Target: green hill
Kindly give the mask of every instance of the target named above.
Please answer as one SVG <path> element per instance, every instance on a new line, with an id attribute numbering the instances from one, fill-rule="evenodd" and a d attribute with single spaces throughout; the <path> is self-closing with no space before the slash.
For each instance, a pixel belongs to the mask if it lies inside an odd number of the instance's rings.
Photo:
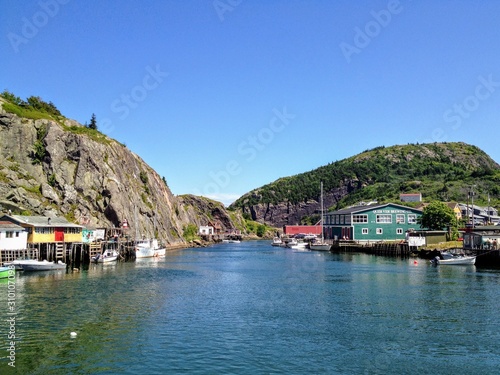
<path id="1" fill-rule="evenodd" d="M 249 192 L 232 204 L 230 208 L 240 208 L 254 219 L 268 222 L 277 225 L 299 222 L 301 218 L 317 211 L 320 192 L 319 187 L 323 181 L 325 206 L 330 209 L 336 209 L 355 204 L 361 201 L 398 202 L 400 193 L 421 192 L 425 202 L 436 200 L 465 202 L 472 184 L 476 193 L 475 202 L 486 205 L 489 193 L 492 206 L 498 207 L 500 203 L 500 166 L 478 147 L 459 142 L 449 143 L 415 144 L 380 147 L 365 151 L 359 154 L 298 175 L 282 178 Z M 285 205 L 288 212 L 287 217 L 275 211 L 277 209 L 283 210 Z"/>

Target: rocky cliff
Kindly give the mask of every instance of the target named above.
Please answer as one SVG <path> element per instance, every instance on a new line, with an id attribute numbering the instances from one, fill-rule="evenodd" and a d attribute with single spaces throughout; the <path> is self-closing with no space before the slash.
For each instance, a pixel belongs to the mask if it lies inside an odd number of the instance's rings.
<path id="1" fill-rule="evenodd" d="M 310 222 L 320 218 L 320 183 L 324 185 L 324 209 L 337 209 L 370 201 L 387 202 L 400 202 L 400 193 L 421 192 L 424 202 L 435 200 L 446 201 L 465 202 L 472 185 L 474 186 L 476 203 L 500 208 L 500 166 L 478 147 L 460 142 L 400 145 L 388 147 L 378 147 L 305 173 L 280 179 L 245 194 L 232 204 L 230 208 L 238 208 L 254 220 L 278 227 L 298 224 L 306 218 Z"/>
<path id="2" fill-rule="evenodd" d="M 130 236 L 156 236 L 166 244 L 175 245 L 184 245 L 183 232 L 188 224 L 202 225 L 211 219 L 218 219 L 227 227 L 234 227 L 222 204 L 216 210 L 208 209 L 206 204 L 198 205 L 202 200 L 187 196 L 175 197 L 163 179 L 138 156 L 116 141 L 96 131 L 92 131 L 76 122 L 62 117 L 55 119 L 27 119 L 0 109 L 0 211 L 34 215 L 63 216 L 69 220 L 89 227 L 119 227 L 124 220 L 128 220 Z M 0 104 L 6 103 L 1 97 Z"/>

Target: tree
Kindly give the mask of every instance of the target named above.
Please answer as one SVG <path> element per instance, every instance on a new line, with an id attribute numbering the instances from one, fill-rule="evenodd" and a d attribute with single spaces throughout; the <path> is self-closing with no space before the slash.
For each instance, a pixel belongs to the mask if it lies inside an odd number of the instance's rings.
<path id="1" fill-rule="evenodd" d="M 447 227 L 456 228 L 457 220 L 454 211 L 444 203 L 438 201 L 434 201 L 424 208 L 422 214 L 419 219 L 419 224 L 424 228 L 431 230 L 443 230 L 447 228 Z"/>
<path id="2" fill-rule="evenodd" d="M 94 113 L 93 113 L 91 117 L 90 124 L 89 123 L 88 128 L 95 130 L 97 130 L 97 126 L 96 117 Z"/>

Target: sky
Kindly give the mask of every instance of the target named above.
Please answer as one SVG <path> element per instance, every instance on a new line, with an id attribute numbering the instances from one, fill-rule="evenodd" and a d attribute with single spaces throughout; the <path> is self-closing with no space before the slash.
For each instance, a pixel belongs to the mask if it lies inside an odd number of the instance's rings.
<path id="1" fill-rule="evenodd" d="M 376 147 L 419 143 L 460 141 L 475 145 L 500 163 L 499 111 L 500 95 L 500 29 L 498 25 L 500 1 L 458 1 L 238 0 L 35 0 L 0 0 L 0 90 L 7 90 L 24 99 L 33 95 L 54 103 L 63 115 L 85 125 L 95 113 L 99 130 L 125 145 L 165 178 L 173 194 L 198 194 L 229 204 L 245 193 L 283 177 L 303 173 Z"/>

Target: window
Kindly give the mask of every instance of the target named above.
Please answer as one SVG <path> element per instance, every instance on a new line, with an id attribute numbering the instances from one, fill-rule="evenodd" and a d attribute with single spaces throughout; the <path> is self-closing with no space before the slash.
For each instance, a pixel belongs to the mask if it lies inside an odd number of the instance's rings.
<path id="1" fill-rule="evenodd" d="M 376 222 L 379 223 L 392 223 L 392 215 L 390 214 L 379 214 L 377 215 L 376 216 Z"/>
<path id="2" fill-rule="evenodd" d="M 369 231 L 368 228 L 362 228 L 362 234 L 366 235 L 366 233 L 367 235 Z"/>
<path id="3" fill-rule="evenodd" d="M 404 224 L 405 222 L 405 215 L 403 214 L 396 214 L 396 223 L 399 224 Z"/>
<path id="4" fill-rule="evenodd" d="M 15 235 L 16 239 L 17 238 L 20 236 L 20 232 L 16 232 Z"/>
<path id="5" fill-rule="evenodd" d="M 403 234 L 403 229 L 401 228 L 397 228 L 396 231 L 397 234 L 399 235 Z"/>
<path id="6" fill-rule="evenodd" d="M 408 214 L 408 224 L 416 224 L 417 222 L 416 214 Z"/>
<path id="7" fill-rule="evenodd" d="M 6 234 L 6 238 L 13 238 L 13 232 L 11 232 L 7 231 Z"/>
<path id="8" fill-rule="evenodd" d="M 340 218 L 340 224 L 344 224 L 344 215 L 341 215 Z"/>
<path id="9" fill-rule="evenodd" d="M 350 215 L 346 215 L 345 218 L 345 224 L 351 224 L 351 217 Z"/>
<path id="10" fill-rule="evenodd" d="M 381 234 L 379 235 L 383 234 L 383 229 L 381 228 L 376 228 L 376 234 Z"/>
<path id="11" fill-rule="evenodd" d="M 335 224 L 339 224 L 339 215 L 335 215 Z"/>
<path id="12" fill-rule="evenodd" d="M 352 217 L 353 223 L 367 223 L 368 221 L 368 216 L 365 214 L 361 214 L 363 215 L 353 215 Z"/>

